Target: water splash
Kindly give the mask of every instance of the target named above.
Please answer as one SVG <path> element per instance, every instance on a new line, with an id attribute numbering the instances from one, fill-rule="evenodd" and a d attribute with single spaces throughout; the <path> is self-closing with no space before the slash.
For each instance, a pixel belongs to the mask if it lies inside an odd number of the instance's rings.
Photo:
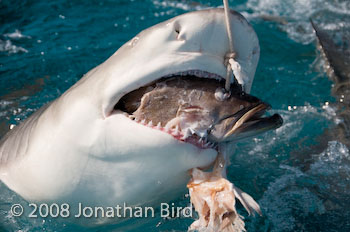
<path id="1" fill-rule="evenodd" d="M 242 8 L 244 16 L 251 19 L 258 18 L 267 18 L 278 23 L 283 22 L 279 26 L 282 30 L 286 32 L 290 38 L 297 42 L 304 44 L 308 44 L 314 41 L 315 38 L 313 34 L 313 30 L 309 21 L 310 18 L 327 18 L 327 21 L 322 20 L 321 28 L 327 28 L 338 29 L 342 27 L 350 28 L 349 17 L 350 19 L 350 2 L 343 0 L 334 1 L 330 0 L 312 0 L 308 1 L 302 0 L 289 1 L 271 0 L 248 0 L 246 7 Z"/>
<path id="2" fill-rule="evenodd" d="M 350 224 L 344 220 L 341 224 L 336 225 L 332 218 L 342 215 L 350 215 L 349 204 L 350 196 L 347 194 L 350 190 L 350 160 L 348 147 L 336 141 L 330 141 L 326 150 L 319 154 L 313 155 L 313 162 L 309 169 L 303 170 L 299 168 L 286 165 L 280 165 L 279 169 L 284 173 L 270 183 L 259 202 L 263 210 L 264 219 L 256 219 L 252 225 L 251 230 L 260 230 L 257 228 L 270 228 L 271 231 L 308 231 L 313 228 L 312 221 L 322 218 L 323 222 L 319 222 L 319 226 L 328 224 L 328 228 L 333 228 L 336 230 L 340 228 L 349 228 Z"/>
<path id="3" fill-rule="evenodd" d="M 0 38 L 0 52 L 7 52 L 9 54 L 13 54 L 21 52 L 28 53 L 28 50 L 22 47 L 14 45 L 13 44 L 10 40 L 1 40 Z"/>

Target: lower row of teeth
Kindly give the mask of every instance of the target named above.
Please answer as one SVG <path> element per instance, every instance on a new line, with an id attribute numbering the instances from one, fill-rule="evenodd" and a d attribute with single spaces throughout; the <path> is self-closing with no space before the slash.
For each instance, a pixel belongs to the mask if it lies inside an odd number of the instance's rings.
<path id="1" fill-rule="evenodd" d="M 129 115 L 129 118 L 143 125 L 148 127 L 166 132 L 169 134 L 182 141 L 184 141 L 191 136 L 195 134 L 195 131 L 188 129 L 183 133 L 179 128 L 178 126 L 172 127 L 167 127 L 169 126 L 162 127 L 160 122 L 159 121 L 156 125 L 151 121 L 148 122 L 144 119 L 141 120 L 132 115 Z M 209 141 L 204 137 L 199 137 L 197 143 L 201 145 L 205 148 L 215 148 L 216 144 Z"/>

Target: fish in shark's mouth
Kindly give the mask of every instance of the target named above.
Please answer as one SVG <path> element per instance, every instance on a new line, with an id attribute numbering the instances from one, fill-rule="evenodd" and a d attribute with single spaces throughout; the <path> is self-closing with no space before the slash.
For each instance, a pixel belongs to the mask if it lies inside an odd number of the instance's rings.
<path id="1" fill-rule="evenodd" d="M 223 78 L 215 74 L 197 70 L 190 71 L 177 73 L 160 79 L 146 86 L 142 87 L 127 94 L 121 99 L 115 107 L 115 110 L 121 110 L 127 113 L 131 119 L 146 126 L 171 134 L 175 139 L 192 144 L 202 149 L 211 148 L 216 148 L 218 143 L 233 141 L 245 137 L 255 135 L 262 132 L 279 127 L 282 123 L 282 118 L 277 114 L 264 117 L 262 116 L 270 106 L 257 98 L 242 91 L 238 84 L 231 84 L 231 96 L 222 102 L 220 97 L 224 83 Z"/>

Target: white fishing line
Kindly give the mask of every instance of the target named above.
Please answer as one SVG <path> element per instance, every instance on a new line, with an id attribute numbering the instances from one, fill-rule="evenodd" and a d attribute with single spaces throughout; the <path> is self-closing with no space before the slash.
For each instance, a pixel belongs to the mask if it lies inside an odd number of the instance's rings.
<path id="1" fill-rule="evenodd" d="M 228 2 L 228 0 L 223 0 L 224 6 L 225 19 L 226 29 L 229 41 L 229 45 L 230 51 L 225 55 L 224 64 L 226 65 L 227 69 L 226 79 L 225 84 L 225 89 L 228 94 L 225 95 L 228 97 L 230 96 L 231 74 L 232 72 L 233 76 L 233 80 L 238 82 L 242 87 L 243 90 L 247 90 L 244 85 L 244 79 L 247 79 L 247 76 L 244 71 L 243 72 L 241 65 L 234 59 L 237 57 L 237 53 L 234 50 L 234 42 L 232 36 L 232 28 L 230 18 L 230 10 Z"/>
<path id="2" fill-rule="evenodd" d="M 230 59 L 234 60 L 233 59 L 236 55 L 234 51 L 234 47 L 232 35 L 232 30 L 230 20 L 230 11 L 229 7 L 228 0 L 223 0 L 225 17 L 226 29 L 229 41 L 230 52 L 225 56 L 225 65 L 227 66 L 227 70 L 225 86 L 226 91 L 229 92 L 230 90 L 231 78 L 231 74 L 232 68 Z"/>

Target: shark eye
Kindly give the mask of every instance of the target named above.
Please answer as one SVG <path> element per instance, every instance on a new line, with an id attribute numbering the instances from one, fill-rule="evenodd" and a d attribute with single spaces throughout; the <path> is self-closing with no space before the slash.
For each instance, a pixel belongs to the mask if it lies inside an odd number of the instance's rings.
<path id="1" fill-rule="evenodd" d="M 180 30 L 181 28 L 179 24 L 180 23 L 175 22 L 174 25 L 174 30 L 176 34 L 176 38 L 179 39 Z"/>

